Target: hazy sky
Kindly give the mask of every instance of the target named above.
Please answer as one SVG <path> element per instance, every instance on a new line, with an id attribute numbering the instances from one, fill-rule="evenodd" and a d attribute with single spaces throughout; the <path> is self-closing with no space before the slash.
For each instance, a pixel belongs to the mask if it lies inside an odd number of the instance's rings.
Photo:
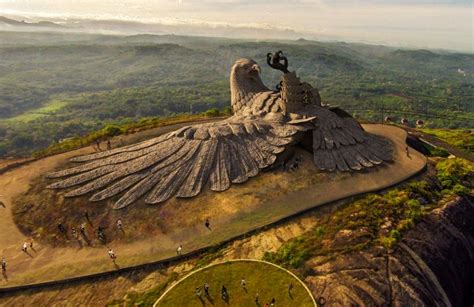
<path id="1" fill-rule="evenodd" d="M 0 15 L 31 17 L 117 19 L 173 24 L 198 24 L 212 27 L 233 26 L 244 26 L 268 28 L 289 28 L 310 39 L 331 38 L 336 40 L 357 41 L 403 46 L 453 49 L 474 52 L 473 37 L 473 27 L 474 12 L 472 0 L 398 0 L 394 1 L 374 0 L 293 0 L 147 0 L 0 0 Z"/>

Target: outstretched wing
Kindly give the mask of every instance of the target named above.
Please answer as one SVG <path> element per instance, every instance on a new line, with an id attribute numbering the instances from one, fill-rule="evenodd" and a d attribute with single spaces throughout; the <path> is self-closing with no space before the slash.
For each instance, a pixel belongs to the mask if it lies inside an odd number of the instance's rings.
<path id="1" fill-rule="evenodd" d="M 313 152 L 314 162 L 317 167 L 322 170 L 333 171 L 337 169 L 341 171 L 358 170 L 380 164 L 384 161 L 393 161 L 393 146 L 389 140 L 370 133 L 366 132 L 356 120 L 340 109 L 330 109 L 323 107 L 312 106 L 306 112 L 317 117 L 316 121 L 318 128 L 313 131 Z"/>
<path id="2" fill-rule="evenodd" d="M 242 183 L 255 176 L 263 169 L 273 164 L 277 155 L 283 151 L 287 145 L 293 142 L 295 134 L 305 128 L 296 126 L 260 121 L 231 118 L 222 122 L 188 126 L 156 138 L 137 144 L 103 152 L 73 158 L 72 162 L 85 162 L 79 166 L 49 174 L 48 178 L 62 178 L 62 180 L 47 186 L 52 189 L 73 188 L 65 194 L 66 198 L 91 193 L 90 201 L 99 201 L 124 193 L 114 205 L 115 209 L 126 207 L 146 195 L 145 201 L 150 204 L 163 202 L 175 195 L 179 197 L 191 197 L 197 195 L 208 182 L 212 191 L 223 191 L 229 188 L 232 183 Z"/>

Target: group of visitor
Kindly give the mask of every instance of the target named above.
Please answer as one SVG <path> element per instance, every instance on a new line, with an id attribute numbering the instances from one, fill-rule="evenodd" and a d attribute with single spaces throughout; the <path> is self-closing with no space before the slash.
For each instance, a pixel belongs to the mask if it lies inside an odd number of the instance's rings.
<path id="1" fill-rule="evenodd" d="M 89 243 L 87 236 L 86 231 L 88 223 L 93 228 L 93 224 L 90 218 L 89 212 L 85 211 L 83 215 L 86 222 L 82 223 L 78 228 L 79 230 L 79 234 L 75 226 L 71 227 L 71 234 L 73 238 L 80 242 L 80 236 L 82 236 L 85 241 Z M 34 251 L 32 238 L 30 241 L 25 241 L 22 246 L 21 250 L 32 257 L 29 253 L 29 249 Z M 99 240 L 105 244 L 105 228 L 98 226 L 97 231 L 97 236 Z M 60 222 L 57 226 L 58 231 L 69 239 L 67 226 Z M 108 248 L 108 255 L 111 260 L 115 264 L 117 256 L 113 249 Z M 117 219 L 115 224 L 117 229 L 122 232 L 124 232 L 124 227 L 123 222 L 120 218 Z M 6 257 L 2 257 L 1 265 L 3 274 L 5 278 L 7 269 L 7 262 L 5 258 Z M 176 250 L 177 255 L 181 257 L 183 248 L 182 244 L 179 244 Z M 211 230 L 209 218 L 206 218 L 204 226 L 208 229 Z M 208 296 L 209 292 L 209 285 L 206 283 L 204 286 L 204 291 Z M 198 287 L 196 290 L 196 295 L 198 292 Z"/>
<path id="2" fill-rule="evenodd" d="M 101 139 L 97 139 L 95 143 L 95 144 L 94 148 L 96 152 L 98 152 L 102 151 L 101 146 L 100 148 Z M 112 145 L 110 139 L 107 139 L 106 142 L 107 150 L 111 150 L 112 149 Z"/>
<path id="3" fill-rule="evenodd" d="M 229 298 L 229 293 L 225 285 L 222 285 L 221 292 L 221 299 L 227 302 Z M 210 287 L 208 283 L 206 282 L 203 287 L 204 293 L 206 297 L 210 298 L 210 294 L 209 291 Z M 242 289 L 246 292 L 248 292 L 247 289 L 247 282 L 245 278 L 241 278 L 240 285 Z M 197 297 L 201 300 L 202 300 L 202 294 L 201 287 L 196 287 L 195 289 L 195 293 Z M 273 297 L 270 302 L 265 304 L 264 306 L 267 307 L 271 307 L 275 306 L 276 301 Z M 256 305 L 260 306 L 260 300 L 259 293 L 256 293 L 255 296 L 255 300 L 254 300 Z M 291 292 L 293 288 L 293 284 L 291 282 L 288 287 L 289 294 L 291 297 Z"/>

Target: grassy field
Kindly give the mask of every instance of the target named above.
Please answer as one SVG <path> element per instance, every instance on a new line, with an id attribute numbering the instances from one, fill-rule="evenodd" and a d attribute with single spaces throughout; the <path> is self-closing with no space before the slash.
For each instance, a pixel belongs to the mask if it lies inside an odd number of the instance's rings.
<path id="1" fill-rule="evenodd" d="M 41 107 L 36 109 L 30 110 L 17 116 L 1 120 L 0 122 L 7 123 L 21 122 L 26 123 L 35 120 L 39 119 L 45 116 L 51 115 L 58 111 L 64 107 L 69 104 L 69 102 L 61 99 L 53 99 L 47 102 Z"/>
<path id="2" fill-rule="evenodd" d="M 296 306 L 300 307 L 309 306 L 314 306 L 312 299 L 306 290 L 299 281 L 285 271 L 272 265 L 259 262 L 247 261 L 229 262 L 209 267 L 194 273 L 180 282 L 161 298 L 157 306 L 163 307 L 168 306 L 263 306 L 274 298 L 276 306 Z M 228 292 L 228 300 L 224 301 L 221 297 L 221 289 L 224 284 Z M 202 288 L 205 283 L 210 285 L 209 296 L 206 296 Z M 196 293 L 197 286 L 201 288 L 202 294 L 200 298 Z M 247 281 L 245 289 L 240 285 L 243 278 Z M 255 298 L 258 293 L 260 303 L 256 303 Z M 289 293 L 289 285 L 293 284 L 293 289 Z"/>

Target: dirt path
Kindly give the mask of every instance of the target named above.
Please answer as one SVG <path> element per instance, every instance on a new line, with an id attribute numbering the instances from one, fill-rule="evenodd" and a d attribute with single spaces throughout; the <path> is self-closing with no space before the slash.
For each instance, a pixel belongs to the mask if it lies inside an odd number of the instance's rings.
<path id="1" fill-rule="evenodd" d="M 178 228 L 169 233 L 128 244 L 117 242 L 111 246 L 119 256 L 117 263 L 120 268 L 159 260 L 174 256 L 176 247 L 182 242 L 185 252 L 215 244 L 253 229 L 264 226 L 294 214 L 325 203 L 364 192 L 377 190 L 393 185 L 406 179 L 423 169 L 426 163 L 424 156 L 412 150 L 409 158 L 405 153 L 405 144 L 406 132 L 398 128 L 381 125 L 366 125 L 368 131 L 391 138 L 396 146 L 396 155 L 394 163 L 367 173 L 359 173 L 349 174 L 337 179 L 318 184 L 317 188 L 312 186 L 281 197 L 270 204 L 264 203 L 248 209 L 220 221 L 216 224 L 220 231 L 207 233 L 191 225 Z M 0 187 L 7 209 L 0 208 L 0 253 L 6 257 L 8 262 L 8 281 L 0 280 L 0 287 L 8 287 L 73 277 L 113 270 L 117 268 L 108 260 L 106 247 L 94 248 L 55 248 L 50 246 L 35 244 L 35 250 L 28 255 L 21 251 L 21 246 L 27 238 L 21 233 L 13 222 L 10 208 L 12 200 L 28 190 L 30 180 L 53 169 L 67 158 L 91 152 L 91 146 L 78 150 L 46 158 L 18 168 L 0 176 Z M 156 129 L 140 134 L 129 136 L 125 144 L 175 129 L 186 124 L 181 124 Z M 212 193 L 212 197 L 236 196 L 235 191 L 244 190 L 253 184 L 249 183 L 236 189 L 230 189 L 230 194 Z M 264 174 L 258 176 L 272 176 L 272 174 Z M 259 184 L 257 179 L 254 184 Z"/>
<path id="2" fill-rule="evenodd" d="M 471 154 L 467 152 L 461 150 L 445 142 L 434 136 L 425 133 L 420 131 L 413 128 L 406 127 L 405 129 L 410 133 L 410 134 L 425 140 L 435 146 L 443 148 L 449 152 L 451 154 L 462 158 L 474 163 L 474 156 Z"/>

